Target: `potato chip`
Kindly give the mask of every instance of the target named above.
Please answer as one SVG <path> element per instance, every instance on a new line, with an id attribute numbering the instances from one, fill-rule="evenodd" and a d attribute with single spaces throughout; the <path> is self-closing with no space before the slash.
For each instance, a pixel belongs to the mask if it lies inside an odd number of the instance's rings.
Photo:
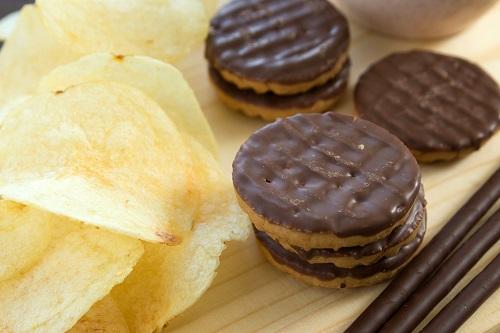
<path id="1" fill-rule="evenodd" d="M 48 211 L 148 241 L 172 244 L 180 242 L 183 235 L 191 230 L 194 210 L 197 206 L 191 156 L 175 126 L 156 103 L 135 88 L 115 83 L 102 82 L 78 85 L 61 92 L 40 94 L 26 100 L 5 115 L 0 131 L 0 195 L 8 199 L 42 208 Z"/>
<path id="2" fill-rule="evenodd" d="M 14 98 L 0 106 L 0 124 L 5 116 L 10 110 L 14 109 L 32 96 L 28 95 L 23 95 L 18 97 Z"/>
<path id="3" fill-rule="evenodd" d="M 179 246 L 170 247 L 159 244 L 145 244 L 145 254 L 129 277 L 120 285 L 113 290 L 112 294 L 116 299 L 132 331 L 137 332 L 151 332 L 162 327 L 166 322 L 185 310 L 197 301 L 210 285 L 216 274 L 216 270 L 219 265 L 219 257 L 227 241 L 245 238 L 248 226 L 240 214 L 238 207 L 226 204 L 220 208 L 231 210 L 226 214 L 207 218 L 206 222 L 197 224 L 192 235 Z"/>
<path id="4" fill-rule="evenodd" d="M 47 26 L 63 43 L 83 53 L 88 54 L 99 52 L 109 52 L 117 54 L 146 55 L 165 61 L 173 61 L 185 55 L 195 46 L 203 41 L 208 31 L 208 16 L 205 10 L 204 3 L 200 0 L 85 0 L 37 0 L 37 4 L 41 9 Z"/>
<path id="5" fill-rule="evenodd" d="M 19 17 L 19 11 L 16 11 L 4 17 L 0 20 L 0 40 L 5 41 L 11 34 L 14 29 L 16 24 Z"/>
<path id="6" fill-rule="evenodd" d="M 74 327 L 67 332 L 70 333 L 88 333 L 92 332 L 107 333 L 128 333 L 129 331 L 127 324 L 122 314 L 111 296 L 106 296 L 104 299 L 96 303 L 78 322 Z"/>
<path id="7" fill-rule="evenodd" d="M 206 10 L 208 16 L 211 17 L 214 15 L 217 10 L 219 6 L 221 1 L 219 0 L 203 0 L 205 6 L 205 10 Z"/>
<path id="8" fill-rule="evenodd" d="M 32 5 L 23 7 L 17 24 L 12 34 L 1 50 L 0 55 L 0 105 L 1 105 L 21 95 L 29 94 L 35 91 L 41 77 L 46 74 L 59 65 L 78 59 L 79 55 L 61 45 L 44 27 L 38 8 Z"/>
<path id="9" fill-rule="evenodd" d="M 133 86 L 146 94 L 160 105 L 181 132 L 186 133 L 196 139 L 215 155 L 217 154 L 217 146 L 213 134 L 192 90 L 181 74 L 175 67 L 148 57 L 136 56 L 117 56 L 106 53 L 100 53 L 85 57 L 75 62 L 57 68 L 41 80 L 38 91 L 52 91 L 63 90 L 71 86 L 87 82 L 100 81 L 112 81 Z"/>
<path id="10" fill-rule="evenodd" d="M 98 301 L 108 294 L 111 288 L 125 279 L 141 256 L 144 250 L 140 241 L 101 230 L 92 229 L 88 229 L 78 232 L 72 232 L 56 242 L 51 244 L 46 254 L 33 268 L 18 278 L 8 280 L 0 283 L 0 332 L 63 332 L 69 329 Z"/>
<path id="11" fill-rule="evenodd" d="M 235 195 L 231 185 L 222 175 L 215 162 L 208 152 L 194 142 L 192 151 L 198 151 L 197 156 L 200 162 L 204 163 L 207 178 L 207 182 L 202 198 L 203 205 L 199 213 L 199 222 L 195 225 L 193 233 L 179 246 L 170 247 L 159 244 L 145 244 L 145 253 L 133 271 L 125 281 L 113 289 L 112 294 L 125 317 L 132 332 L 150 332 L 163 327 L 168 320 L 181 313 L 198 300 L 214 279 L 219 262 L 219 257 L 224 248 L 227 241 L 245 239 L 249 231 L 249 223 L 247 217 L 241 211 L 236 201 Z"/>
<path id="12" fill-rule="evenodd" d="M 29 207 L 6 200 L 0 200 L 0 281 L 6 280 L 18 274 L 31 267 L 38 260 L 42 257 L 50 242 L 52 225 L 51 220 L 51 214 Z"/>

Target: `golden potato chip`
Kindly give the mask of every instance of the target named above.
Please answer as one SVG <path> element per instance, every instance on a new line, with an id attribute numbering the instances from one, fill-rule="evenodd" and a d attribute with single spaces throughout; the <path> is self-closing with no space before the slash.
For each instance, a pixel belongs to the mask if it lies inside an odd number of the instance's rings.
<path id="1" fill-rule="evenodd" d="M 97 229 L 89 229 L 78 232 L 72 232 L 56 242 L 52 243 L 44 256 L 33 268 L 17 278 L 0 282 L 0 332 L 64 332 L 74 326 L 77 321 L 98 301 L 107 295 L 113 286 L 123 281 L 133 268 L 143 253 L 143 248 L 140 241 Z"/>
<path id="2" fill-rule="evenodd" d="M 50 242 L 52 225 L 51 220 L 51 214 L 29 207 L 9 201 L 0 199 L 0 281 L 8 279 L 24 271 L 32 266 L 38 260 L 43 256 Z"/>
<path id="3" fill-rule="evenodd" d="M 122 314 L 111 296 L 107 296 L 103 299 L 92 306 L 92 307 L 77 323 L 74 327 L 67 332 L 70 333 L 89 333 L 93 332 L 104 333 L 128 333 L 129 331 L 127 324 Z"/>
<path id="4" fill-rule="evenodd" d="M 202 42 L 208 31 L 208 17 L 202 0 L 116 0 L 37 0 L 37 4 L 41 9 L 47 26 L 63 43 L 85 54 L 100 52 L 109 52 L 117 54 L 146 55 L 166 61 L 172 61 L 185 55 L 195 46 Z"/>
<path id="5" fill-rule="evenodd" d="M 235 239 L 242 239 L 246 237 L 248 226 L 243 216 L 239 216 L 239 207 L 225 204 L 221 209 L 230 209 L 229 213 L 207 218 L 206 223 L 198 223 L 195 227 L 193 234 L 178 246 L 170 247 L 159 244 L 145 243 L 145 254 L 129 277 L 120 285 L 114 288 L 112 294 L 116 299 L 132 331 L 137 332 L 151 332 L 162 327 L 166 322 L 185 310 L 197 301 L 210 285 L 216 274 L 216 270 L 219 265 L 219 257 L 225 246 L 225 242 Z M 225 194 L 230 191 L 226 188 Z M 230 213 L 236 214 L 230 217 Z"/>
<path id="6" fill-rule="evenodd" d="M 5 40 L 10 36 L 17 22 L 19 15 L 19 11 L 16 11 L 4 17 L 0 20 L 0 40 L 4 41 Z"/>
<path id="7" fill-rule="evenodd" d="M 7 113 L 4 117 L 0 131 L 0 195 L 8 199 L 42 208 L 48 211 L 148 241 L 172 244 L 180 242 L 183 234 L 191 230 L 194 210 L 198 204 L 192 194 L 196 192 L 192 171 L 192 160 L 181 136 L 174 125 L 159 106 L 137 89 L 115 83 L 101 82 L 78 85 L 61 92 L 40 94 L 26 100 Z"/>
<path id="8" fill-rule="evenodd" d="M 194 142 L 192 151 L 198 151 L 198 159 L 205 164 L 207 183 L 202 198 L 203 203 L 193 233 L 179 246 L 170 247 L 159 244 L 145 243 L 145 253 L 133 271 L 124 282 L 113 289 L 112 294 L 125 317 L 132 332 L 151 332 L 164 326 L 166 322 L 186 309 L 198 300 L 214 279 L 219 262 L 219 256 L 225 247 L 225 243 L 231 240 L 240 240 L 247 237 L 249 230 L 249 223 L 247 217 L 241 211 L 237 203 L 231 184 L 222 175 L 215 162 L 208 152 Z"/>
<path id="9" fill-rule="evenodd" d="M 5 115 L 11 110 L 15 108 L 26 100 L 30 98 L 32 96 L 28 95 L 24 95 L 14 98 L 0 106 L 0 125 Z"/>
<path id="10" fill-rule="evenodd" d="M 46 74 L 59 65 L 78 59 L 79 55 L 60 44 L 47 30 L 44 26 L 38 8 L 32 5 L 28 5 L 23 8 L 14 31 L 3 47 L 0 53 L 0 105 L 5 103 L 16 97 L 34 92 L 41 77 Z"/>
<path id="11" fill-rule="evenodd" d="M 192 90 L 181 74 L 175 67 L 149 57 L 137 56 L 116 56 L 105 52 L 87 56 L 75 62 L 57 68 L 41 80 L 38 91 L 54 91 L 63 90 L 71 86 L 87 82 L 100 81 L 112 81 L 133 86 L 146 94 L 160 105 L 181 132 L 186 133 L 196 139 L 210 151 L 217 155 L 217 146 L 213 134 Z"/>
<path id="12" fill-rule="evenodd" d="M 217 10 L 219 6 L 221 1 L 219 0 L 203 0 L 208 16 L 211 17 L 214 15 Z"/>

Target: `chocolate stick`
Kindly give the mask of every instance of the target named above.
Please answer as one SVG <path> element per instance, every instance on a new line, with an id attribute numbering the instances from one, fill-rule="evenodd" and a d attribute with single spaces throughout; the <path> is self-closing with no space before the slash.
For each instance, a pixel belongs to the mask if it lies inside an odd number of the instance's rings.
<path id="1" fill-rule="evenodd" d="M 481 305 L 484 301 L 500 287 L 500 253 L 497 257 L 461 291 L 456 295 L 454 299 L 443 308 L 424 328 L 420 333 L 451 333 L 456 331 Z"/>
<path id="2" fill-rule="evenodd" d="M 453 288 L 460 280 L 479 260 L 500 238 L 500 209 L 499 209 L 468 239 L 445 261 L 433 275 L 420 286 L 416 290 L 393 317 L 381 328 L 380 333 L 411 332 L 426 316 Z"/>
<path id="3" fill-rule="evenodd" d="M 452 251 L 495 202 L 500 196 L 500 167 L 437 234 L 429 243 L 397 276 L 386 288 L 351 325 L 345 333 L 375 333 L 399 308 L 411 294 L 438 266 Z"/>

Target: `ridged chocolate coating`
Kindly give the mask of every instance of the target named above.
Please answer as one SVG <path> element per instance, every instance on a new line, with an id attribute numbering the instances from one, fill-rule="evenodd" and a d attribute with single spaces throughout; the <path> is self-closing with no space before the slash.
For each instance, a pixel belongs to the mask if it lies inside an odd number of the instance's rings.
<path id="1" fill-rule="evenodd" d="M 406 222 L 394 229 L 389 236 L 366 245 L 353 247 L 346 247 L 336 250 L 327 248 L 306 250 L 297 247 L 293 247 L 300 259 L 305 260 L 309 260 L 315 257 L 350 257 L 358 259 L 362 257 L 373 255 L 384 251 L 389 248 L 393 247 L 409 238 L 412 233 L 419 227 L 423 220 L 425 212 L 424 209 L 425 202 L 422 191 L 421 195 L 414 204 Z"/>
<path id="2" fill-rule="evenodd" d="M 322 114 L 301 114 L 279 120 L 258 130 L 242 145 L 233 162 L 233 183 L 238 194 L 254 212 L 271 223 L 305 233 L 332 233 L 340 237 L 359 235 L 373 235 L 392 226 L 406 216 L 418 195 L 420 184 L 420 173 L 418 165 L 408 149 L 394 136 L 385 130 L 367 121 L 349 116 L 329 112 Z"/>
<path id="3" fill-rule="evenodd" d="M 306 108 L 311 107 L 317 102 L 336 98 L 346 89 L 349 75 L 350 62 L 347 62 L 343 67 L 340 73 L 323 85 L 316 87 L 306 92 L 292 95 L 279 95 L 269 92 L 262 94 L 258 94 L 249 89 L 240 89 L 234 85 L 224 80 L 222 76 L 213 67 L 209 68 L 209 74 L 210 78 L 215 85 L 226 94 L 242 102 L 267 108 L 276 109 Z"/>
<path id="4" fill-rule="evenodd" d="M 421 152 L 450 151 L 454 152 L 470 148 L 478 149 L 482 142 L 491 136 L 499 126 L 500 98 L 500 90 L 498 85 L 489 75 L 476 65 L 462 59 L 426 51 L 413 51 L 391 54 L 371 66 L 360 78 L 355 89 L 355 105 L 360 116 L 385 128 L 397 136 L 410 148 Z"/>
<path id="5" fill-rule="evenodd" d="M 332 280 L 336 278 L 350 277 L 360 279 L 367 278 L 381 272 L 391 271 L 396 269 L 407 261 L 415 253 L 422 241 L 426 230 L 426 221 L 424 220 L 420 227 L 416 238 L 411 242 L 401 247 L 396 255 L 389 257 L 385 257 L 373 264 L 365 266 L 362 265 L 351 268 L 341 268 L 329 263 L 324 263 L 312 264 L 299 258 L 296 254 L 287 250 L 265 233 L 254 228 L 255 234 L 258 240 L 269 252 L 276 261 L 281 264 L 290 267 L 298 273 L 316 277 L 321 280 Z"/>
<path id="6" fill-rule="evenodd" d="M 347 52 L 349 41 L 349 31 L 346 19 L 327 0 L 233 0 L 224 6 L 211 21 L 211 27 L 206 44 L 206 57 L 211 65 L 219 69 L 227 70 L 241 77 L 255 81 L 291 84 L 311 81 L 334 67 L 339 57 Z"/>

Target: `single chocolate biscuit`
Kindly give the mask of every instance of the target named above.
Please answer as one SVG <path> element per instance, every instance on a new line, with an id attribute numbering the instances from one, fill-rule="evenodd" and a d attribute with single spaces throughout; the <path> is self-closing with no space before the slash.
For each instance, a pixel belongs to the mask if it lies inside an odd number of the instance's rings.
<path id="1" fill-rule="evenodd" d="M 288 273 L 294 277 L 309 284 L 322 287 L 335 288 L 346 288 L 367 286 L 382 282 L 390 278 L 402 268 L 416 252 L 422 242 L 426 229 L 426 223 L 425 218 L 420 227 L 416 238 L 411 242 L 401 247 L 399 251 L 394 255 L 389 257 L 384 257 L 375 263 L 370 265 L 361 265 L 351 268 L 341 268 L 329 263 L 319 264 L 312 264 L 299 258 L 294 252 L 289 252 L 264 232 L 254 229 L 256 237 L 266 258 L 275 266 L 279 269 Z"/>
<path id="2" fill-rule="evenodd" d="M 392 134 L 370 122 L 344 115 L 329 112 L 322 114 L 301 114 L 274 122 L 257 131 L 242 145 L 233 163 L 233 181 L 241 206 L 258 229 L 266 232 L 282 242 L 306 249 L 315 248 L 335 248 L 364 245 L 386 237 L 399 225 L 404 223 L 417 199 L 420 187 L 420 170 L 410 151 Z"/>
<path id="3" fill-rule="evenodd" d="M 331 263 L 338 267 L 347 268 L 351 268 L 360 265 L 369 265 L 376 262 L 385 256 L 388 257 L 395 255 L 399 251 L 401 247 L 411 242 L 417 237 L 420 226 L 423 222 L 425 217 L 425 202 L 422 192 L 420 197 L 412 209 L 405 223 L 395 228 L 388 237 L 363 246 L 347 247 L 341 248 L 337 250 L 325 248 L 305 250 L 301 248 L 280 243 L 283 247 L 289 251 L 295 252 L 300 259 L 312 263 Z"/>
<path id="4" fill-rule="evenodd" d="M 209 76 L 216 89 L 218 95 L 222 102 L 232 109 L 238 110 L 249 116 L 258 116 L 266 120 L 274 120 L 278 118 L 290 116 L 299 113 L 316 113 L 323 112 L 332 108 L 337 102 L 346 89 L 348 81 L 350 63 L 346 62 L 339 74 L 323 85 L 314 88 L 308 91 L 294 95 L 277 95 L 271 92 L 262 94 L 258 94 L 249 89 L 240 89 L 236 86 L 224 80 L 215 68 L 209 68 Z"/>
<path id="5" fill-rule="evenodd" d="M 211 22 L 211 27 L 206 43 L 206 57 L 210 65 L 216 68 L 226 80 L 243 89 L 253 88 L 258 94 L 270 91 L 281 95 L 297 94 L 323 84 L 335 76 L 341 70 L 343 65 L 348 60 L 349 31 L 346 19 L 333 5 L 326 0 L 233 0 L 221 8 Z"/>
<path id="6" fill-rule="evenodd" d="M 429 162 L 455 159 L 478 149 L 487 139 L 493 135 L 499 126 L 500 98 L 500 88 L 492 78 L 478 66 L 460 58 L 424 51 L 414 51 L 391 54 L 369 67 L 359 80 L 355 89 L 355 107 L 360 116 L 385 128 L 401 139 L 412 151 L 420 162 Z"/>

